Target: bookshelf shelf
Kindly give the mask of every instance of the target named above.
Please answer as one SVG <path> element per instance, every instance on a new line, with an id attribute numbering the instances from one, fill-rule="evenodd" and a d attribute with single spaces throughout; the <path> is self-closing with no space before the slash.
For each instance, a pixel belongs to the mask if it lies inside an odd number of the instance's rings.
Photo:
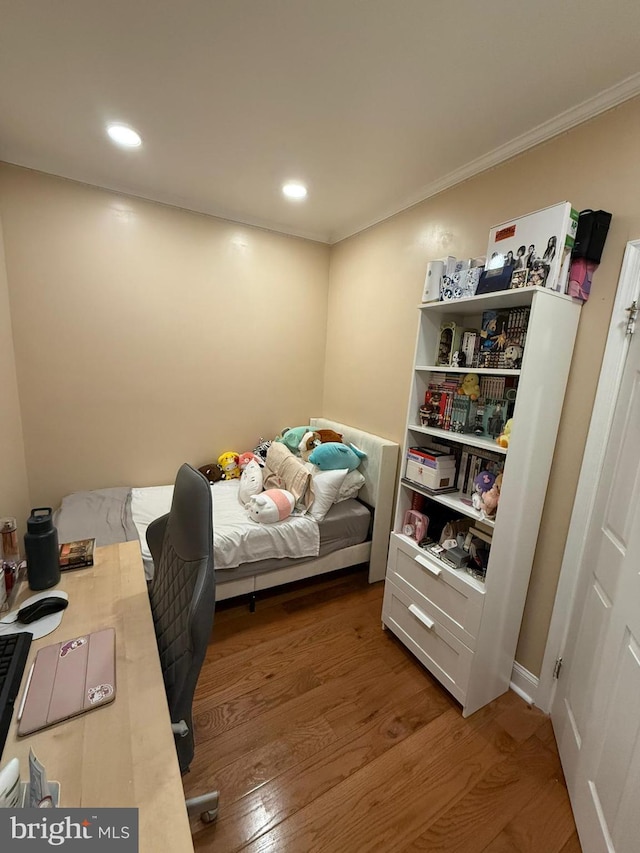
<path id="1" fill-rule="evenodd" d="M 412 432 L 432 436 L 440 441 L 447 442 L 453 442 L 467 445 L 488 451 L 495 452 L 506 455 L 507 450 L 499 445 L 493 440 L 467 433 L 458 433 L 433 427 L 423 427 L 416 424 L 408 424 L 407 429 Z"/>
<path id="2" fill-rule="evenodd" d="M 488 519 L 481 519 L 481 513 L 473 508 L 469 503 L 465 501 L 466 496 L 459 492 L 451 492 L 435 493 L 426 489 L 406 478 L 402 478 L 402 484 L 412 490 L 434 501 L 452 509 L 457 513 L 478 521 L 482 521 L 482 524 L 493 529 L 495 522 Z"/>
<path id="3" fill-rule="evenodd" d="M 498 292 L 464 299 L 420 305 L 415 355 L 411 375 L 404 443 L 405 458 L 409 447 L 435 448 L 453 454 L 459 460 L 454 485 L 471 489 L 473 465 L 504 466 L 496 520 L 481 519 L 468 494 L 457 491 L 434 493 L 407 478 L 404 461 L 399 476 L 394 524 L 390 540 L 382 620 L 461 704 L 466 717 L 508 690 L 540 523 L 580 313 L 580 304 L 567 296 L 537 287 Z M 503 329 L 521 329 L 522 308 L 529 309 L 520 369 L 493 367 L 465 368 L 434 364 L 446 325 L 465 331 L 483 329 L 483 311 L 507 312 Z M 437 541 L 446 525 L 454 534 L 470 522 L 481 544 L 491 542 L 484 583 L 462 569 L 445 569 L 404 532 L 407 511 L 421 511 L 430 519 L 427 535 Z M 495 378 L 504 377 L 506 410 L 500 412 L 514 420 L 508 449 L 499 447 L 489 433 L 493 431 L 483 419 L 484 436 L 440 428 L 460 420 L 457 377 L 469 373 L 477 374 L 489 400 Z M 419 476 L 429 480 L 434 472 L 426 455 Z M 467 429 L 479 416 L 478 409 L 468 409 Z M 422 427 L 419 407 L 427 405 L 421 419 L 438 423 Z M 442 461 L 444 476 L 451 476 Z M 488 417 L 486 400 L 482 418 Z"/>
<path id="4" fill-rule="evenodd" d="M 546 298 L 548 297 L 579 306 L 578 302 L 569 296 L 539 287 L 527 287 L 511 290 L 499 291 L 478 296 L 468 297 L 463 299 L 440 302 L 421 303 L 417 307 L 422 311 L 437 314 L 467 314 L 482 311 L 496 307 L 523 307 L 530 306 L 538 293 L 544 293 Z"/>
<path id="5" fill-rule="evenodd" d="M 522 370 L 518 369 L 481 368 L 478 367 L 460 368 L 440 365 L 416 365 L 413 369 L 419 372 L 457 373 L 464 375 L 468 373 L 475 373 L 479 375 L 512 376 L 519 376 Z"/>

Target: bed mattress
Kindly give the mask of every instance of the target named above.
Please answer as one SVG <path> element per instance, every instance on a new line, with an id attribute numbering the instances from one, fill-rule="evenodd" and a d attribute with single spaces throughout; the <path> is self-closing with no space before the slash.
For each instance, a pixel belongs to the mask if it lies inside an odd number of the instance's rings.
<path id="1" fill-rule="evenodd" d="M 318 524 L 320 537 L 319 552 L 317 556 L 323 556 L 332 552 L 367 541 L 369 534 L 372 517 L 371 511 L 363 504 L 354 498 L 333 505 L 328 512 L 323 521 Z M 266 559 L 243 564 L 236 568 L 222 571 L 217 575 L 217 582 L 222 583 L 302 563 L 311 558 L 298 558 Z"/>
<path id="2" fill-rule="evenodd" d="M 53 516 L 60 542 L 66 542 L 89 537 L 95 537 L 97 546 L 140 539 L 132 513 L 132 490 L 129 486 L 72 493 L 65 497 Z M 319 543 L 312 554 L 299 558 L 274 558 L 254 560 L 242 564 L 235 568 L 226 568 L 217 572 L 219 582 L 237 579 L 297 564 L 366 541 L 369 537 L 373 513 L 359 500 L 351 499 L 333 505 L 322 522 L 318 524 Z M 158 510 L 158 516 L 169 509 L 170 496 L 166 508 Z M 150 569 L 146 566 L 147 575 Z"/>

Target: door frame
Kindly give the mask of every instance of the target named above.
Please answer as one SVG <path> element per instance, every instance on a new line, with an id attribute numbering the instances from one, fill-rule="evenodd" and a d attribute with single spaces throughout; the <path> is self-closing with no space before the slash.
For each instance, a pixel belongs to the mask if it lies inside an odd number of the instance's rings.
<path id="1" fill-rule="evenodd" d="M 554 677 L 555 665 L 565 646 L 574 599 L 581 571 L 585 543 L 583 533 L 589 523 L 595 499 L 595 491 L 600 475 L 630 340 L 626 332 L 628 317 L 627 309 L 635 299 L 640 303 L 640 240 L 628 242 L 625 251 L 610 323 L 602 365 L 566 542 L 535 702 L 541 710 L 550 713 L 554 698 L 557 681 Z M 640 334 L 640 321 L 636 334 Z"/>

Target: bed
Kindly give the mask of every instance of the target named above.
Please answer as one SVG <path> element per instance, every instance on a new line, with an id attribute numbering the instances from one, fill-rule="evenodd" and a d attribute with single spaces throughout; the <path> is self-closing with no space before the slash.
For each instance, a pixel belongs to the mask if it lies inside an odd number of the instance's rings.
<path id="1" fill-rule="evenodd" d="M 268 557 L 248 560 L 229 567 L 216 567 L 216 599 L 221 600 L 247 594 L 254 597 L 258 591 L 367 562 L 369 582 L 381 581 L 385 576 L 399 448 L 397 444 L 367 432 L 323 418 L 313 418 L 308 422 L 313 429 L 330 429 L 342 434 L 346 443 L 352 443 L 367 454 L 358 468 L 365 479 L 356 498 L 335 503 L 318 525 L 308 520 L 305 535 L 312 535 L 311 528 L 315 526 L 316 545 L 307 547 L 307 557 Z M 147 489 L 121 487 L 74 493 L 64 498 L 54 517 L 60 542 L 95 536 L 97 546 L 138 539 L 148 571 L 149 560 L 144 533 L 149 522 L 169 509 L 172 487 L 151 487 Z M 232 505 L 233 483 L 214 484 L 214 536 L 225 535 L 225 499 Z"/>

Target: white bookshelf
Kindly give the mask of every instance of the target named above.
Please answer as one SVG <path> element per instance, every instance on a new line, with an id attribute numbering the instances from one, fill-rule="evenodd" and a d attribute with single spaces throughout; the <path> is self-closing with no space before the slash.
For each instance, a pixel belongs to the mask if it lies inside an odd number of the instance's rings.
<path id="1" fill-rule="evenodd" d="M 580 304 L 569 297 L 541 288 L 520 288 L 461 300 L 421 304 L 395 515 L 388 560 L 382 618 L 384 625 L 395 633 L 435 677 L 456 697 L 467 716 L 508 690 L 525 601 L 579 319 Z M 431 439 L 505 454 L 505 462 L 499 508 L 494 522 L 482 522 L 492 528 L 492 542 L 485 582 L 478 581 L 464 570 L 450 568 L 402 533 L 403 516 L 410 507 L 413 491 L 425 495 L 428 509 L 432 501 L 451 511 L 451 519 L 466 517 L 479 520 L 480 515 L 458 491 L 434 495 L 405 479 L 404 459 L 409 445 L 428 445 Z M 431 373 L 444 373 L 519 376 L 509 449 L 502 449 L 491 438 L 420 426 L 417 417 Z M 489 308 L 531 307 L 521 369 L 453 368 L 434 364 L 441 323 L 453 321 L 462 327 L 480 329 L 482 313 Z"/>

